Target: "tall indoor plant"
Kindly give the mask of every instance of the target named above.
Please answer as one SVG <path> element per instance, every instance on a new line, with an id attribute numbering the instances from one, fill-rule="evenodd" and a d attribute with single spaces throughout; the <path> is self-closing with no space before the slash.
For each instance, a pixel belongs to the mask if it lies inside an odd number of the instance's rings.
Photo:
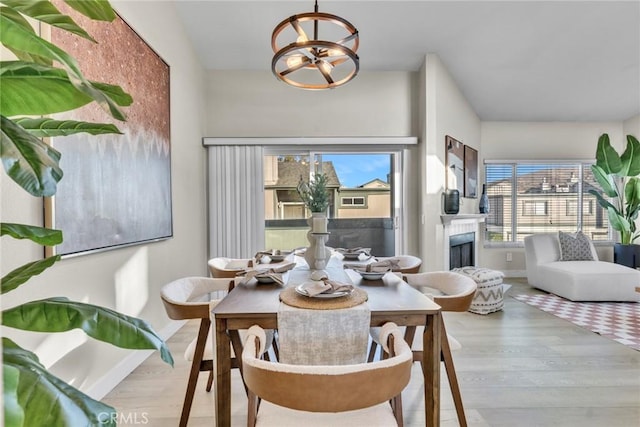
<path id="1" fill-rule="evenodd" d="M 53 120 L 42 116 L 72 110 L 95 101 L 116 119 L 125 121 L 126 117 L 120 107 L 132 104 L 132 98 L 118 86 L 86 80 L 74 58 L 36 33 L 25 17 L 40 21 L 93 41 L 88 33 L 48 1 L 0 0 L 0 43 L 15 55 L 15 60 L 0 62 L 0 153 L 6 174 L 33 197 L 53 196 L 63 173 L 59 164 L 61 153 L 42 141 L 42 137 L 60 137 L 80 132 L 94 134 L 121 133 L 113 124 Z M 34 353 L 21 347 L 9 338 L 2 337 L 3 371 L 4 426 L 56 426 L 89 425 L 112 426 L 116 424 L 115 409 L 94 400 L 50 373 L 40 362 Z M 2 325 L 18 329 L 39 332 L 61 332 L 79 328 L 93 338 L 127 349 L 158 349 L 163 360 L 173 366 L 172 357 L 166 345 L 147 322 L 103 307 L 69 300 L 62 296 L 23 303 L 2 311 Z M 62 243 L 62 232 L 37 226 L 11 223 L 0 223 L 0 233 L 17 239 L 27 239 L 40 245 L 53 246 Z M 20 266 L 2 277 L 1 294 L 11 292 L 58 261 L 60 256 L 53 256 Z M 111 21 L 117 16 L 107 1 L 87 1 L 65 0 L 69 6 L 91 19 Z"/>
<path id="2" fill-rule="evenodd" d="M 609 221 L 613 229 L 620 233 L 620 240 L 615 249 L 616 261 L 627 265 L 630 263 L 621 261 L 630 257 L 633 265 L 633 254 L 639 251 L 637 246 L 633 244 L 640 235 L 637 229 L 636 221 L 640 212 L 640 180 L 638 176 L 640 172 L 640 143 L 633 135 L 627 135 L 627 146 L 621 155 L 611 146 L 608 134 L 605 133 L 599 137 L 596 154 L 596 164 L 592 165 L 592 173 L 603 191 L 589 190 L 589 192 L 597 197 L 598 202 L 608 213 Z"/>

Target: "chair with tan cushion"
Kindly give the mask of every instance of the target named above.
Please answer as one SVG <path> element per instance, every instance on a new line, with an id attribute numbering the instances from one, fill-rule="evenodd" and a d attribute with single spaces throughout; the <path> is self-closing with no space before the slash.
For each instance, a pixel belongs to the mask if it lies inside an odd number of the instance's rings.
<path id="1" fill-rule="evenodd" d="M 183 427 L 187 424 L 198 377 L 200 371 L 210 371 L 207 384 L 206 390 L 210 392 L 213 379 L 213 355 L 210 314 L 211 310 L 220 300 L 210 300 L 210 293 L 229 291 L 231 279 L 216 279 L 201 277 L 187 277 L 178 279 L 163 286 L 161 290 L 161 298 L 168 316 L 173 320 L 201 319 L 197 337 L 190 343 L 185 352 L 185 358 L 192 362 L 179 427 Z"/>
<path id="2" fill-rule="evenodd" d="M 413 287 L 419 290 L 440 305 L 442 311 L 463 312 L 468 311 L 477 289 L 477 285 L 474 280 L 464 275 L 449 271 L 438 271 L 413 274 L 407 274 L 403 276 L 404 281 Z M 447 334 L 444 319 L 441 323 L 441 335 L 448 338 L 442 340 L 441 358 L 444 363 L 454 402 L 460 426 L 466 426 L 466 419 L 452 357 L 451 351 L 461 348 L 460 343 L 453 337 Z M 414 361 L 422 362 L 423 337 L 424 327 L 410 328 L 406 330 L 405 337 L 411 344 L 414 356 Z M 372 343 L 369 355 L 369 361 L 373 361 L 377 347 L 379 328 L 371 328 Z"/>
<path id="3" fill-rule="evenodd" d="M 418 273 L 420 269 L 422 263 L 421 259 L 415 256 L 409 255 L 399 255 L 391 257 L 376 257 L 378 263 L 387 260 L 391 261 L 396 260 L 399 268 L 396 268 L 392 271 L 404 274 L 411 274 Z"/>
<path id="4" fill-rule="evenodd" d="M 346 426 L 403 426 L 400 394 L 411 378 L 412 352 L 398 327 L 392 323 L 387 323 L 381 329 L 381 337 L 385 350 L 390 352 L 389 358 L 376 362 L 345 365 L 296 365 L 270 362 L 258 359 L 267 341 L 263 329 L 254 325 L 248 330 L 242 357 L 244 379 L 249 390 L 248 423 L 249 427 L 266 426 Z"/>
<path id="5" fill-rule="evenodd" d="M 232 278 L 236 277 L 238 273 L 254 266 L 253 259 L 243 259 L 223 257 L 215 257 L 208 260 L 208 265 L 211 276 L 215 278 Z"/>

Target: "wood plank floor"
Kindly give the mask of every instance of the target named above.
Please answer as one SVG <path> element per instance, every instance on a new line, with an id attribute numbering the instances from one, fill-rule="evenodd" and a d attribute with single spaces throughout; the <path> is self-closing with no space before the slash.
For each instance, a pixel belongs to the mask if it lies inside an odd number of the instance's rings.
<path id="1" fill-rule="evenodd" d="M 483 316 L 470 313 L 444 313 L 448 332 L 464 346 L 453 354 L 469 426 L 589 426 L 628 427 L 640 425 L 640 352 L 605 338 L 506 296 L 504 311 Z M 118 409 L 120 425 L 129 426 L 144 424 L 161 427 L 177 426 L 182 404 L 189 366 L 182 356 L 187 344 L 196 334 L 196 323 L 188 323 L 167 342 L 177 363 L 174 369 L 162 363 L 155 354 L 137 368 L 102 401 Z M 413 378 L 403 394 L 405 425 L 412 427 L 424 425 L 424 410 L 421 375 L 418 364 L 414 364 Z M 189 423 L 190 427 L 213 425 L 213 393 L 205 392 L 206 372 L 200 378 Z M 233 370 L 232 426 L 246 426 L 246 399 L 237 370 Z M 458 425 L 445 373 L 442 369 L 442 426 Z M 513 285 L 507 295 L 540 293 L 526 284 L 526 280 L 507 278 L 505 282 Z"/>

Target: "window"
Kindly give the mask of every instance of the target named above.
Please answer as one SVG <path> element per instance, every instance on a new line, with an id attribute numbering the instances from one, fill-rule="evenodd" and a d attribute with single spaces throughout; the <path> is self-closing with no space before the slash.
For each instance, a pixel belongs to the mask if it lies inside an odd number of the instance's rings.
<path id="1" fill-rule="evenodd" d="M 264 157 L 265 241 L 267 248 L 291 249 L 309 245 L 307 234 L 309 227 L 307 220 L 310 214 L 295 189 L 300 179 L 308 180 L 314 171 L 325 173 L 328 178 L 329 206 L 327 211 L 330 235 L 326 244 L 333 247 L 370 247 L 373 254 L 380 256 L 393 256 L 396 251 L 395 205 L 401 205 L 393 179 L 393 172 L 398 169 L 399 161 L 397 153 L 381 152 L 364 153 L 360 152 L 300 151 L 274 149 L 266 150 Z"/>
<path id="2" fill-rule="evenodd" d="M 598 204 L 594 195 L 590 194 L 589 190 L 599 188 L 593 176 L 588 162 L 529 162 L 485 161 L 485 181 L 490 204 L 490 212 L 486 221 L 485 245 L 490 246 L 521 244 L 526 236 L 537 233 L 562 231 L 569 232 L 581 230 L 593 240 L 612 240 L 606 211 Z"/>
<path id="3" fill-rule="evenodd" d="M 529 200 L 523 200 L 523 216 L 546 216 L 548 213 L 547 205 L 547 201 L 543 201 L 539 200 L 535 201 Z"/>
<path id="4" fill-rule="evenodd" d="M 341 200 L 341 204 L 344 206 L 365 206 L 365 198 L 363 197 L 343 197 Z"/>

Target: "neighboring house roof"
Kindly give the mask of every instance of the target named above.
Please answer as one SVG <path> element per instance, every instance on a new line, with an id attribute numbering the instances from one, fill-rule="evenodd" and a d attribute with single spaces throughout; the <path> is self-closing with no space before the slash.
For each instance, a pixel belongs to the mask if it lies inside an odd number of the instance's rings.
<path id="1" fill-rule="evenodd" d="M 576 193 L 578 190 L 578 182 L 572 182 L 572 172 L 576 172 L 574 168 L 569 168 L 565 169 L 555 169 L 551 170 L 547 169 L 524 174 L 518 176 L 519 194 L 552 194 L 565 192 L 568 193 Z M 488 183 L 488 187 L 492 187 L 503 184 L 511 184 L 511 178 L 493 181 Z M 587 193 L 591 189 L 599 190 L 599 188 L 584 180 L 583 185 L 583 193 Z M 558 189 L 566 189 L 563 191 L 558 191 Z"/>
<path id="2" fill-rule="evenodd" d="M 296 188 L 299 182 L 301 177 L 306 180 L 308 178 L 309 170 L 309 165 L 298 161 L 278 161 L 278 179 L 275 185 L 270 187 L 287 188 Z M 322 172 L 327 175 L 327 188 L 340 188 L 340 182 L 332 162 L 330 161 L 322 162 Z"/>
<path id="3" fill-rule="evenodd" d="M 363 184 L 358 186 L 358 188 L 379 188 L 383 187 L 384 188 L 389 188 L 390 184 L 378 178 L 369 181 Z"/>

